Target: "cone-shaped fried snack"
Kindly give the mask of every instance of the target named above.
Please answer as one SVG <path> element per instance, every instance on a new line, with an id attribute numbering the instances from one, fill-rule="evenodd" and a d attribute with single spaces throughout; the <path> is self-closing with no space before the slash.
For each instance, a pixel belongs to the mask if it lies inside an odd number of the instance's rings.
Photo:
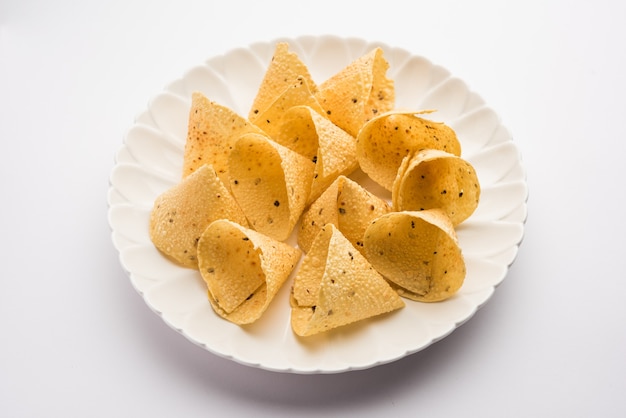
<path id="1" fill-rule="evenodd" d="M 367 122 L 357 136 L 357 159 L 362 170 L 377 183 L 390 191 L 402 161 L 405 156 L 423 149 L 439 149 L 460 156 L 461 148 L 455 132 L 445 124 L 428 120 L 421 117 L 415 112 L 393 111 L 377 117 Z"/>
<path id="2" fill-rule="evenodd" d="M 202 94 L 197 92 L 192 94 L 192 103 L 189 116 L 188 132 L 184 150 L 183 169 L 183 178 L 194 172 L 199 167 L 205 164 L 211 164 L 223 182 L 228 188 L 228 156 L 235 142 L 241 135 L 251 132 L 262 133 L 262 130 L 232 110 L 210 100 Z"/>
<path id="3" fill-rule="evenodd" d="M 386 201 L 369 192 L 356 182 L 344 176 L 339 176 L 326 190 L 303 214 L 298 233 L 298 246 L 307 253 L 313 241 L 320 230 L 327 224 L 334 224 L 350 242 L 355 247 L 362 252 L 362 242 L 365 231 L 370 222 L 391 210 Z"/>
<path id="4" fill-rule="evenodd" d="M 301 154 L 315 162 L 315 171 L 310 194 L 306 203 L 312 203 L 339 175 L 350 175 L 358 166 L 356 158 L 356 139 L 344 131 L 310 107 L 306 106 L 295 106 L 285 113 L 279 134 L 276 137 L 276 141 L 289 148 Z"/>
<path id="5" fill-rule="evenodd" d="M 230 182 L 232 192 L 247 218 L 251 228 L 280 241 L 287 239 L 304 209 L 310 190 L 315 164 L 310 160 L 275 142 L 265 135 L 248 134 L 241 137 L 235 144 L 229 158 Z"/>
<path id="6" fill-rule="evenodd" d="M 311 248 L 310 252 L 306 254 L 295 278 L 290 300 L 292 309 L 291 318 L 292 329 L 298 336 L 308 336 L 393 311 L 405 306 L 403 301 L 384 279 L 331 223 L 321 230 Z"/>
<path id="7" fill-rule="evenodd" d="M 466 266 L 451 222 L 444 212 L 438 209 L 408 212 L 392 212 L 377 219 L 367 228 L 364 237 L 364 248 L 366 257 L 375 269 L 397 288 L 400 295 L 415 300 L 425 302 L 434 302 L 447 299 L 456 293 L 464 281 L 466 273 Z"/>
<path id="8" fill-rule="evenodd" d="M 360 57 L 321 84 L 317 96 L 319 103 L 325 110 L 330 120 L 351 135 L 356 137 L 363 124 L 377 115 L 393 109 L 395 105 L 395 93 L 394 82 L 386 76 L 389 65 L 381 48 L 376 48 Z"/>
<path id="9" fill-rule="evenodd" d="M 460 157 L 438 150 L 424 150 L 411 156 L 407 156 L 401 165 L 392 189 L 392 203 L 394 211 L 413 211 L 438 208 L 444 211 L 455 226 L 463 222 L 474 212 L 478 205 L 480 194 L 480 187 L 477 175 L 472 165 Z"/>
<path id="10" fill-rule="evenodd" d="M 249 121 L 257 120 L 259 116 L 265 112 L 287 88 L 291 86 L 301 77 L 304 81 L 310 92 L 317 93 L 317 86 L 311 76 L 307 67 L 296 53 L 289 50 L 289 45 L 284 42 L 279 42 L 276 46 L 272 59 L 267 68 L 254 100 L 248 116 Z"/>
<path id="11" fill-rule="evenodd" d="M 151 214 L 149 227 L 151 240 L 159 250 L 170 258 L 183 266 L 191 268 L 197 268 L 197 242 L 204 229 L 212 222 L 218 219 L 227 218 L 246 226 L 247 222 L 243 212 L 213 169 L 210 165 L 204 165 L 156 198 Z"/>
<path id="12" fill-rule="evenodd" d="M 293 107 L 300 106 L 306 106 L 321 114 L 325 113 L 310 90 L 304 77 L 299 76 L 293 84 L 289 86 L 263 111 L 256 114 L 252 115 L 250 121 L 256 125 L 275 140 L 280 133 L 282 128 L 283 118 L 286 112 Z"/>
<path id="13" fill-rule="evenodd" d="M 198 245 L 199 270 L 208 287 L 208 295 L 210 303 L 217 314 L 226 319 L 237 324 L 249 324 L 260 318 L 267 308 L 296 265 L 301 254 L 300 250 L 227 220 L 218 220 L 209 225 L 200 238 Z"/>

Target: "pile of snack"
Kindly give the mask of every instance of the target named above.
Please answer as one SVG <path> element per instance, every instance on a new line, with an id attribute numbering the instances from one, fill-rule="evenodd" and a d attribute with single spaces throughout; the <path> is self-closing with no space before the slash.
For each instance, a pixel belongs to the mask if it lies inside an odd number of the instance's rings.
<path id="1" fill-rule="evenodd" d="M 301 59 L 284 43 L 278 43 L 248 115 L 243 116 L 197 92 L 192 95 L 181 181 L 156 198 L 150 220 L 150 238 L 160 252 L 183 267 L 197 269 L 207 285 L 208 300 L 217 314 L 238 325 L 250 324 L 260 318 L 289 277 L 293 277 L 290 299 L 292 329 L 298 336 L 308 336 L 403 308 L 406 300 L 434 303 L 451 297 L 461 286 L 467 273 L 454 228 L 470 216 L 479 204 L 480 188 L 474 167 L 460 157 L 461 147 L 454 131 L 445 124 L 426 119 L 427 112 L 396 110 L 394 82 L 386 76 L 389 65 L 380 48 L 373 49 L 318 85 Z M 350 177 L 358 169 L 391 193 L 391 202 L 381 198 Z M 297 247 L 286 242 L 292 234 L 297 233 Z"/>

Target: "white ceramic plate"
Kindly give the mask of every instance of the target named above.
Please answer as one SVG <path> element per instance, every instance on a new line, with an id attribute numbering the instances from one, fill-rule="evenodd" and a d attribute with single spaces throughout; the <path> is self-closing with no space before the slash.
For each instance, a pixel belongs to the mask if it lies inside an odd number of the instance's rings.
<path id="1" fill-rule="evenodd" d="M 462 156 L 475 167 L 483 189 L 478 210 L 456 230 L 467 263 L 467 278 L 459 293 L 445 302 L 430 304 L 408 301 L 404 309 L 391 314 L 335 330 L 307 340 L 298 339 L 290 329 L 289 282 L 284 286 L 262 318 L 252 326 L 238 327 L 216 316 L 207 300 L 205 286 L 198 272 L 178 267 L 165 259 L 149 241 L 148 221 L 154 198 L 180 180 L 191 92 L 200 91 L 210 98 L 246 116 L 274 49 L 276 41 L 256 44 L 215 57 L 193 68 L 153 98 L 128 132 L 111 174 L 108 200 L 113 242 L 134 286 L 150 308 L 160 315 L 166 323 L 190 340 L 213 353 L 243 364 L 276 371 L 300 373 L 333 373 L 366 368 L 394 361 L 424 348 L 447 335 L 473 315 L 492 295 L 496 286 L 503 280 L 523 238 L 527 195 L 525 172 L 510 133 L 501 123 L 497 114 L 461 80 L 452 76 L 447 70 L 405 50 L 357 39 L 323 36 L 284 39 L 308 66 L 314 79 L 321 82 L 375 46 L 382 47 L 391 66 L 388 74 L 396 82 L 397 106 L 415 109 L 438 109 L 431 117 L 445 122 L 455 129 L 463 147 Z"/>

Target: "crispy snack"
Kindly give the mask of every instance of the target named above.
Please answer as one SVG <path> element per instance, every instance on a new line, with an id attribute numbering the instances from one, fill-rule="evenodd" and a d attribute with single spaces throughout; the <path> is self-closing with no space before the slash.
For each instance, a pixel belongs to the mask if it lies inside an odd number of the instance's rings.
<path id="1" fill-rule="evenodd" d="M 392 110 L 395 105 L 395 90 L 393 80 L 387 77 L 386 73 L 389 67 L 381 48 L 376 48 L 368 53 L 358 58 L 343 69 L 320 84 L 317 96 L 319 102 L 325 110 L 330 120 L 353 136 L 357 136 L 360 129 L 363 124 L 377 115 Z"/>
<path id="2" fill-rule="evenodd" d="M 395 85 L 387 75 L 390 65 L 379 47 L 361 56 L 317 86 L 305 64 L 285 43 L 279 42 L 246 118 L 196 92 L 192 94 L 181 181 L 156 199 L 150 217 L 150 237 L 158 251 L 182 266 L 198 269 L 207 286 L 208 301 L 218 316 L 241 326 L 259 320 L 288 278 L 294 276 L 290 297 L 292 331 L 299 336 L 309 336 L 401 309 L 405 298 L 423 302 L 442 301 L 454 295 L 465 281 L 466 267 L 454 228 L 474 213 L 480 197 L 480 187 L 475 169 L 461 157 L 461 147 L 454 130 L 448 126 L 423 117 L 432 111 L 403 111 L 395 109 Z M 375 195 L 349 176 L 364 174 L 377 183 Z M 290 238 L 297 224 L 297 249 L 283 241 Z M 302 253 L 307 253 L 296 271 Z M 391 194 L 391 204 L 383 197 Z"/>
<path id="3" fill-rule="evenodd" d="M 465 279 L 466 267 L 452 223 L 442 210 L 436 209 L 408 212 L 392 212 L 377 219 L 367 229 L 364 236 L 364 248 L 367 260 L 398 290 L 401 296 L 421 302 L 433 302 L 445 300 L 457 292 Z"/>
<path id="4" fill-rule="evenodd" d="M 235 144 L 229 158 L 230 180 L 232 193 L 242 209 L 253 229 L 280 241 L 287 239 L 304 209 L 310 191 L 315 165 L 311 160 L 275 142 L 264 134 L 248 134 L 241 137 Z"/>
<path id="5" fill-rule="evenodd" d="M 211 166 L 205 164 L 180 182 L 156 198 L 151 214 L 149 227 L 150 237 L 157 249 L 174 261 L 185 267 L 197 269 L 197 244 L 201 234 L 208 225 L 216 219 L 227 218 L 246 226 L 247 221 L 242 211 L 236 202 Z"/>
<path id="6" fill-rule="evenodd" d="M 312 108 L 307 106 L 297 106 L 289 109 L 284 115 L 280 131 L 275 138 L 277 142 L 301 154 L 315 162 L 315 171 L 310 194 L 307 200 L 307 205 L 317 198 L 338 176 L 351 174 L 358 166 L 356 158 L 356 139 L 335 125 Z"/>
<path id="7" fill-rule="evenodd" d="M 298 245 L 303 251 L 308 252 L 316 236 L 325 225 L 332 224 L 344 235 L 355 248 L 362 252 L 363 236 L 367 227 L 371 221 L 389 212 L 391 208 L 386 201 L 369 192 L 356 182 L 344 176 L 340 176 L 332 183 L 316 201 L 311 204 L 302 217 L 298 234 Z"/>
<path id="8" fill-rule="evenodd" d="M 412 153 L 425 149 L 437 149 L 445 151 L 457 156 L 461 156 L 461 147 L 455 132 L 448 126 L 442 123 L 430 121 L 419 116 L 420 112 L 392 111 L 374 118 L 365 124 L 357 136 L 357 158 L 361 168 L 371 178 L 385 188 L 391 190 L 398 170 L 404 157 Z"/>
<path id="9" fill-rule="evenodd" d="M 257 120 L 258 116 L 264 113 L 286 89 L 295 84 L 300 77 L 305 81 L 307 87 L 313 94 L 317 92 L 317 86 L 310 74 L 308 68 L 301 60 L 297 54 L 289 50 L 289 46 L 286 42 L 281 42 L 276 45 L 272 59 L 267 68 L 266 72 L 257 92 L 248 116 L 248 120 Z"/>
<path id="10" fill-rule="evenodd" d="M 467 219 L 477 208 L 480 196 L 480 187 L 477 175 L 472 165 L 460 157 L 438 150 L 429 149 L 421 151 L 413 155 L 405 157 L 400 167 L 392 189 L 392 203 L 394 211 L 414 211 L 437 208 L 441 209 L 448 215 L 454 227 Z"/>
<path id="11" fill-rule="evenodd" d="M 192 102 L 189 115 L 188 132 L 184 150 L 183 169 L 183 178 L 191 174 L 199 167 L 205 164 L 211 164 L 223 182 L 228 188 L 228 156 L 236 140 L 245 133 L 262 133 L 262 130 L 232 110 L 210 100 L 201 93 L 195 92 L 192 96 Z"/>
<path id="12" fill-rule="evenodd" d="M 293 331 L 300 336 L 308 336 L 396 310 L 404 307 L 404 302 L 382 277 L 333 225 L 329 224 L 319 232 L 309 252 L 304 258 L 302 264 L 295 277 L 290 300 L 291 306 L 291 323 Z"/>
<path id="13" fill-rule="evenodd" d="M 217 220 L 209 225 L 200 238 L 198 245 L 198 263 L 200 272 L 208 288 L 208 298 L 216 313 L 227 320 L 240 325 L 254 322 L 263 314 L 296 265 L 301 255 L 299 250 L 289 245 L 272 239 L 264 235 L 227 220 Z"/>
<path id="14" fill-rule="evenodd" d="M 306 106 L 323 115 L 324 111 L 311 91 L 305 77 L 300 76 L 290 85 L 264 110 L 250 116 L 250 121 L 256 125 L 274 139 L 280 134 L 284 114 L 291 108 L 297 106 Z"/>

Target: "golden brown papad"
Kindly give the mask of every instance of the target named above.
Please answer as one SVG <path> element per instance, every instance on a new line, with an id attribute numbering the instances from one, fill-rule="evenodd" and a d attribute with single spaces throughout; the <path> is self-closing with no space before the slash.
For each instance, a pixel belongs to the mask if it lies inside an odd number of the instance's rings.
<path id="1" fill-rule="evenodd" d="M 396 111 L 391 111 L 367 122 L 357 136 L 357 159 L 362 170 L 371 178 L 390 192 L 398 170 L 405 156 L 424 149 L 437 149 L 448 152 L 457 156 L 461 156 L 461 146 L 453 129 L 443 123 L 429 120 L 418 115 L 430 112 Z"/>
<path id="2" fill-rule="evenodd" d="M 284 42 L 280 42 L 276 45 L 271 62 L 269 63 L 248 115 L 248 119 L 252 121 L 256 121 L 259 115 L 264 113 L 287 88 L 293 85 L 301 77 L 305 82 L 308 89 L 314 94 L 317 92 L 317 86 L 310 74 L 309 70 L 306 65 L 295 52 L 290 51 L 288 43 Z"/>
<path id="3" fill-rule="evenodd" d="M 387 77 L 388 63 L 381 48 L 375 48 L 369 52 L 358 58 L 322 83 L 316 96 L 319 102 L 326 112 L 330 120 L 351 135 L 356 137 L 361 127 L 364 123 L 377 115 L 392 110 L 395 105 L 395 94 L 394 81 Z"/>
<path id="4" fill-rule="evenodd" d="M 232 192 L 247 218 L 251 228 L 279 241 L 287 239 L 304 209 L 311 186 L 315 164 L 310 160 L 272 140 L 264 134 L 248 134 L 241 137 L 235 144 L 229 158 L 230 183 Z"/>
<path id="5" fill-rule="evenodd" d="M 326 224 L 332 224 L 339 229 L 352 245 L 362 252 L 362 242 L 365 231 L 370 222 L 382 215 L 388 213 L 391 209 L 386 201 L 371 193 L 356 182 L 345 176 L 339 176 L 309 208 L 303 213 L 298 234 L 298 245 L 303 251 L 308 252 L 315 237 Z"/>
<path id="6" fill-rule="evenodd" d="M 206 164 L 157 197 L 154 203 L 150 218 L 149 230 L 151 239 L 156 248 L 173 260 L 183 266 L 197 269 L 197 242 L 204 229 L 212 222 L 218 219 L 227 218 L 246 226 L 247 221 L 241 209 L 219 178 L 212 166 Z"/>
<path id="7" fill-rule="evenodd" d="M 364 248 L 366 257 L 373 267 L 385 277 L 399 291 L 400 295 L 415 300 L 425 302 L 434 302 L 447 299 L 457 292 L 465 279 L 466 271 L 465 262 L 457 240 L 453 225 L 444 212 L 438 209 L 421 211 L 401 212 L 392 212 L 377 219 L 367 228 L 364 238 Z"/>
<path id="8" fill-rule="evenodd" d="M 340 175 L 347 175 L 353 172 L 358 166 L 356 158 L 356 139 L 344 131 L 309 106 L 295 106 L 288 110 L 284 115 L 280 131 L 275 138 L 277 142 L 299 153 L 315 162 L 315 168 L 311 190 L 306 204 L 309 204 L 320 196 L 323 191 Z"/>
<path id="9" fill-rule="evenodd" d="M 200 272 L 208 288 L 208 297 L 213 308 L 218 315 L 236 324 L 249 324 L 260 318 L 297 264 L 301 254 L 300 250 L 227 220 L 218 220 L 210 224 L 200 238 L 198 245 L 198 263 Z"/>
<path id="10" fill-rule="evenodd" d="M 445 212 L 455 226 L 467 219 L 477 208 L 480 196 L 480 186 L 476 172 L 471 164 L 460 157 L 438 150 L 429 149 L 421 151 L 413 155 L 405 157 L 399 169 L 392 191 L 392 203 L 394 211 L 407 211 L 439 208 Z"/>
<path id="11" fill-rule="evenodd" d="M 404 307 L 404 302 L 383 278 L 333 225 L 329 224 L 321 230 L 304 259 L 295 277 L 290 300 L 291 306 L 291 323 L 293 331 L 300 336 L 309 336 L 399 309 Z"/>
<path id="12" fill-rule="evenodd" d="M 205 164 L 211 164 L 223 182 L 228 188 L 228 156 L 236 140 L 245 133 L 262 133 L 262 130 L 232 110 L 209 99 L 201 93 L 195 91 L 192 95 L 192 102 L 189 115 L 188 130 L 184 151 L 183 164 L 183 178 L 192 173 L 199 167 Z"/>

